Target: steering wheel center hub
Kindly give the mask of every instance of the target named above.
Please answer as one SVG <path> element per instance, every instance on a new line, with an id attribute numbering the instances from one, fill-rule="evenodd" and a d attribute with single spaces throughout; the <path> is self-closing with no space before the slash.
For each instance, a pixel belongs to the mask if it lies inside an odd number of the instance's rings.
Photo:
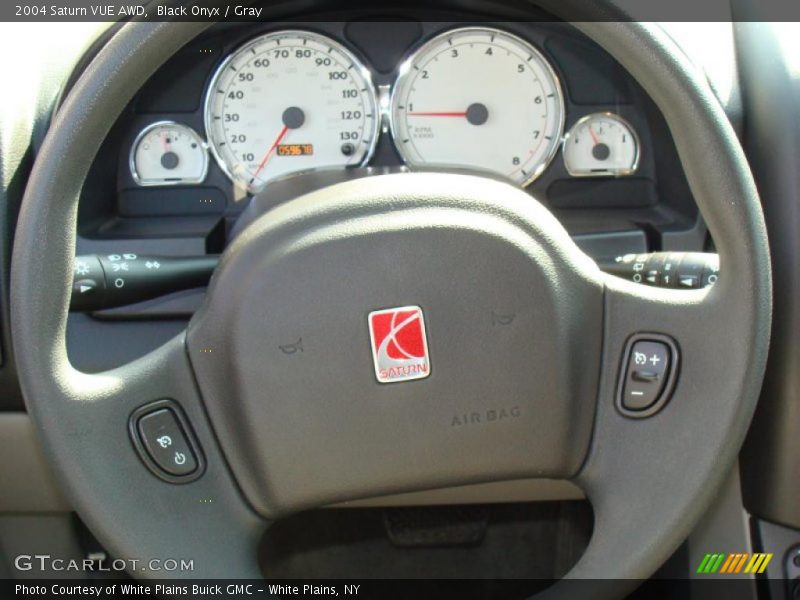
<path id="1" fill-rule="evenodd" d="M 324 189 L 276 208 L 251 225 L 229 248 L 212 283 L 209 300 L 191 325 L 188 338 L 191 359 L 226 456 L 251 502 L 259 511 L 269 515 L 352 498 L 489 480 L 575 474 L 586 452 L 594 406 L 600 348 L 601 288 L 564 265 L 566 251 L 538 229 L 534 199 L 507 185 L 471 176 L 405 174 L 357 180 Z"/>

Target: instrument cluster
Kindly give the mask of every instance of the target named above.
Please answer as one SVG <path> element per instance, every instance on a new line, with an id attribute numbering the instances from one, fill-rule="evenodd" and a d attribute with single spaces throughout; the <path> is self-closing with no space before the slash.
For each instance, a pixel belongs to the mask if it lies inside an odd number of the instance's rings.
<path id="1" fill-rule="evenodd" d="M 136 186 L 174 186 L 203 184 L 212 159 L 232 183 L 239 198 L 260 192 L 271 180 L 292 174 L 320 169 L 368 166 L 382 135 L 390 138 L 398 156 L 409 169 L 464 169 L 501 176 L 524 188 L 540 177 L 560 150 L 569 177 L 625 177 L 636 173 L 641 157 L 640 137 L 630 122 L 614 112 L 590 112 L 579 116 L 565 134 L 565 90 L 557 71 L 544 49 L 510 31 L 492 26 L 453 26 L 415 44 L 396 68 L 392 83 L 375 85 L 372 66 L 359 50 L 328 35 L 300 28 L 271 31 L 251 38 L 219 60 L 204 89 L 202 131 L 179 118 L 143 123 L 129 150 L 130 175 Z"/>

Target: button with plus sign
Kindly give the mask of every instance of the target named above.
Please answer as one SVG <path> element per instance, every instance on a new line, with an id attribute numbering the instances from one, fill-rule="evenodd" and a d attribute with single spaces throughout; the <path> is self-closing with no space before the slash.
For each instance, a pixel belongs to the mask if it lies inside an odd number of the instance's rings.
<path id="1" fill-rule="evenodd" d="M 635 339 L 629 348 L 628 362 L 621 389 L 621 404 L 623 409 L 629 411 L 643 411 L 654 405 L 662 396 L 671 369 L 671 348 L 665 341 L 646 339 Z"/>

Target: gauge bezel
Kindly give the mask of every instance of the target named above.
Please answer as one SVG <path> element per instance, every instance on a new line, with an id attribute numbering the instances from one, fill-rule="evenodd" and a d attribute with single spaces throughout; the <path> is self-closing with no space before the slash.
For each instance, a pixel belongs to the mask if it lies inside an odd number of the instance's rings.
<path id="1" fill-rule="evenodd" d="M 638 133 L 629 121 L 618 114 L 608 111 L 600 111 L 585 115 L 576 121 L 564 135 L 561 145 L 564 166 L 568 174 L 572 177 L 623 177 L 635 174 L 639 167 L 641 155 L 641 142 Z M 628 169 L 623 169 L 616 171 L 594 172 L 583 172 L 571 170 L 568 164 L 566 152 L 567 143 L 575 130 L 582 125 L 597 117 L 607 118 L 615 120 L 628 129 L 635 144 L 634 160 L 632 166 Z"/>
<path id="2" fill-rule="evenodd" d="M 183 123 L 171 120 L 162 120 L 151 123 L 146 126 L 137 134 L 132 143 L 129 155 L 129 168 L 131 176 L 137 186 L 144 187 L 155 187 L 189 185 L 201 183 L 206 179 L 208 173 L 209 161 L 209 145 L 199 133 L 192 127 Z M 198 141 L 203 152 L 203 167 L 202 174 L 199 178 L 183 179 L 176 181 L 144 182 L 136 169 L 135 158 L 136 150 L 145 136 L 158 127 L 173 127 L 183 129 L 188 131 L 195 136 Z"/>
<path id="3" fill-rule="evenodd" d="M 551 62 L 534 44 L 517 34 L 496 27 L 480 26 L 470 26 L 446 30 L 422 42 L 413 49 L 401 63 L 391 89 L 388 119 L 393 143 L 403 163 L 411 169 L 417 168 L 456 167 L 476 172 L 491 173 L 524 189 L 538 179 L 551 164 L 561 145 L 566 119 L 566 104 L 561 80 Z M 509 38 L 523 47 L 537 59 L 553 82 L 556 102 L 558 127 L 553 133 L 553 138 L 548 151 L 538 166 L 529 173 L 523 181 L 518 183 L 507 176 L 492 169 L 480 169 L 471 165 L 439 165 L 413 163 L 408 157 L 401 144 L 398 143 L 397 104 L 399 100 L 399 91 L 410 75 L 411 69 L 421 54 L 444 39 L 465 33 L 469 34 L 482 33 Z"/>
<path id="4" fill-rule="evenodd" d="M 276 177 L 313 172 L 321 169 L 340 168 L 356 168 L 366 166 L 374 156 L 381 128 L 382 112 L 378 102 L 378 96 L 372 73 L 363 60 L 341 42 L 329 35 L 301 29 L 281 29 L 262 33 L 244 42 L 231 51 L 222 61 L 215 70 L 206 89 L 203 107 L 203 122 L 210 152 L 219 167 L 234 186 L 243 190 L 249 195 L 258 194 L 236 179 L 224 159 L 218 151 L 210 133 L 212 121 L 211 114 L 212 93 L 223 72 L 236 57 L 268 38 L 295 36 L 305 37 L 335 47 L 344 57 L 352 62 L 354 67 L 364 79 L 369 100 L 374 108 L 373 124 L 371 130 L 371 143 L 359 164 L 348 165 L 329 165 L 322 167 L 311 167 L 282 174 Z M 262 190 L 276 178 L 270 178 L 263 181 Z"/>

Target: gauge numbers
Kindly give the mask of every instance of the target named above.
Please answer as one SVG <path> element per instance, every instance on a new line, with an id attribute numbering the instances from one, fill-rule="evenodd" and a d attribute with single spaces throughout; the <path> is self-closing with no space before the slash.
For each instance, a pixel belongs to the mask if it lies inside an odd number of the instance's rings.
<path id="1" fill-rule="evenodd" d="M 572 127 L 565 137 L 563 147 L 563 152 L 566 170 L 573 176 L 621 176 L 633 174 L 638 167 L 639 157 L 639 143 L 637 134 L 630 124 L 614 113 L 595 113 L 582 118 Z"/>
<path id="2" fill-rule="evenodd" d="M 202 182 L 206 176 L 208 164 L 208 156 L 206 144 L 194 130 L 187 126 L 170 121 L 159 121 L 144 128 L 137 136 L 132 146 L 129 161 L 132 178 L 138 185 L 145 186 L 185 184 Z"/>
<path id="3" fill-rule="evenodd" d="M 556 75 L 542 54 L 527 42 L 509 33 L 490 28 L 465 28 L 446 32 L 428 41 L 404 64 L 392 95 L 391 122 L 395 144 L 404 161 L 411 166 L 431 166 L 465 168 L 489 171 L 502 175 L 523 186 L 531 182 L 546 168 L 556 151 L 562 135 L 564 115 L 564 101 Z"/>
<path id="4" fill-rule="evenodd" d="M 281 31 L 267 34 L 250 41 L 224 61 L 212 79 L 206 98 L 205 123 L 212 153 L 222 169 L 238 185 L 252 193 L 259 192 L 269 180 L 291 173 L 318 168 L 356 166 L 365 164 L 373 152 L 378 131 L 379 116 L 375 91 L 369 73 L 355 57 L 339 43 L 324 36 L 304 31 Z"/>

